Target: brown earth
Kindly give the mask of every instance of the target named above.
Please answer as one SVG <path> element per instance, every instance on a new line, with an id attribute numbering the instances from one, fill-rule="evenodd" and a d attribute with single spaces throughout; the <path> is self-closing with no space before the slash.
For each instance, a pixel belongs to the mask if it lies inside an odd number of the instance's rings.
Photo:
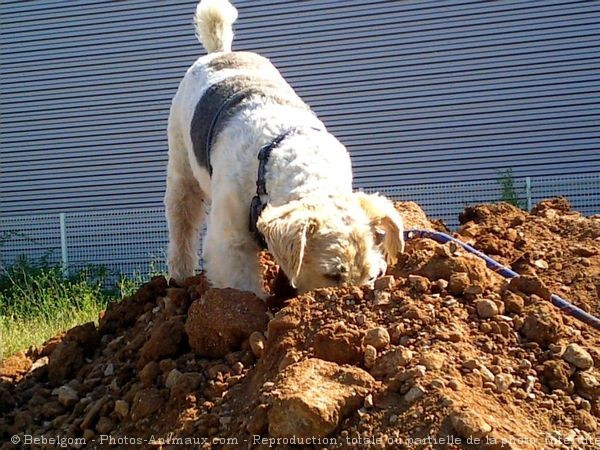
<path id="1" fill-rule="evenodd" d="M 483 262 L 452 244 L 442 245 L 427 239 L 411 239 L 398 265 L 376 283 L 375 289 L 356 287 L 320 290 L 282 301 L 293 294 L 275 279 L 276 267 L 264 256 L 266 280 L 280 295 L 269 312 L 252 294 L 210 288 L 202 276 L 189 279 L 181 286 L 156 277 L 134 295 L 110 306 L 98 323 L 79 326 L 39 347 L 6 359 L 0 365 L 0 448 L 58 448 L 58 438 L 69 448 L 85 447 L 67 439 L 86 438 L 87 448 L 318 449 L 600 449 L 600 332 L 562 313 L 545 300 L 552 291 L 599 316 L 600 312 L 600 217 L 584 218 L 561 199 L 541 202 L 530 215 L 507 204 L 482 205 L 466 209 L 457 236 L 525 276 L 509 283 L 485 267 Z M 434 227 L 414 203 L 397 204 L 410 228 Z M 38 440 L 24 445 L 27 434 Z M 10 443 L 15 434 L 21 442 Z"/>

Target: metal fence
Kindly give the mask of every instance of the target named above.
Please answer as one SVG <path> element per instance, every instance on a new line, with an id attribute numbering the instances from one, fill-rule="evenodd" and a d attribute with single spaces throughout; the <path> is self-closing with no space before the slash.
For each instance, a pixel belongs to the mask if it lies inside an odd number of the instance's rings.
<path id="1" fill-rule="evenodd" d="M 0 217 L 0 269 L 11 266 L 22 256 L 33 262 L 41 260 L 51 264 L 62 264 L 64 268 L 72 273 L 90 266 L 101 266 L 115 277 L 121 274 L 128 276 L 166 270 L 165 257 L 168 235 L 163 208 L 74 212 L 49 215 L 10 217 Z M 443 220 L 452 228 L 458 227 L 458 214 L 466 207 L 472 204 L 498 202 L 505 194 L 499 181 L 452 183 L 389 187 L 377 190 L 395 200 L 404 201 L 411 200 L 421 205 L 430 218 Z M 540 200 L 561 195 L 566 197 L 575 209 L 586 215 L 600 214 L 600 174 L 587 176 L 570 176 L 510 178 L 514 183 L 513 193 L 517 196 L 522 206 L 528 209 Z"/>

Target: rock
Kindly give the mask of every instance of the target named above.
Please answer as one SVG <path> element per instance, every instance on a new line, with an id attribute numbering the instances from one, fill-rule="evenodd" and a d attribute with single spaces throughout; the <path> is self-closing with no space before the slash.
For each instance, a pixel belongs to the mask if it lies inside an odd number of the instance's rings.
<path id="1" fill-rule="evenodd" d="M 599 378 L 595 372 L 579 372 L 575 374 L 574 380 L 577 391 L 581 396 L 590 401 L 594 401 L 600 398 L 600 376 Z"/>
<path id="2" fill-rule="evenodd" d="M 359 330 L 342 322 L 329 324 L 320 329 L 315 336 L 315 341 L 314 346 L 315 352 L 315 356 L 322 359 L 340 364 L 358 364 L 362 358 L 362 335 Z M 389 334 L 388 336 L 388 344 L 389 342 Z"/>
<path id="3" fill-rule="evenodd" d="M 74 389 L 67 385 L 64 385 L 52 391 L 53 395 L 58 395 L 58 400 L 60 404 L 68 408 L 69 408 L 76 404 L 79 400 L 79 395 Z"/>
<path id="4" fill-rule="evenodd" d="M 552 305 L 545 302 L 537 302 L 526 308 L 525 312 L 527 316 L 520 331 L 528 340 L 532 341 L 544 346 L 558 341 L 560 337 L 560 331 L 562 324 L 562 318 L 559 313 Z"/>
<path id="5" fill-rule="evenodd" d="M 419 361 L 426 369 L 431 370 L 440 370 L 444 365 L 446 358 L 444 354 L 440 353 L 425 353 L 420 356 Z"/>
<path id="6" fill-rule="evenodd" d="M 94 438 L 96 434 L 93 429 L 85 429 L 83 432 L 83 439 L 87 442 L 91 442 Z"/>
<path id="7" fill-rule="evenodd" d="M 102 435 L 106 435 L 110 433 L 114 428 L 115 425 L 111 419 L 103 416 L 98 421 L 95 428 L 98 433 Z"/>
<path id="8" fill-rule="evenodd" d="M 263 333 L 259 331 L 254 331 L 249 337 L 249 344 L 251 349 L 253 353 L 256 358 L 260 358 L 263 354 L 266 345 L 266 341 L 265 337 Z"/>
<path id="9" fill-rule="evenodd" d="M 524 299 L 518 295 L 508 290 L 503 293 L 503 300 L 505 307 L 505 313 L 520 314 L 523 310 L 525 305 L 524 303 Z"/>
<path id="10" fill-rule="evenodd" d="M 170 389 L 178 382 L 178 379 L 183 375 L 180 371 L 176 369 L 172 369 L 168 374 L 166 379 L 165 382 L 165 386 Z"/>
<path id="11" fill-rule="evenodd" d="M 170 389 L 170 398 L 176 400 L 182 400 L 186 398 L 190 394 L 191 394 L 198 388 L 202 381 L 202 374 L 195 372 L 187 372 L 180 375 L 176 380 L 174 385 Z"/>
<path id="12" fill-rule="evenodd" d="M 268 424 L 267 405 L 262 404 L 256 407 L 249 420 L 246 426 L 246 431 L 251 435 L 262 435 L 266 433 L 268 429 Z"/>
<path id="13" fill-rule="evenodd" d="M 62 341 L 56 348 L 49 357 L 48 368 L 48 377 L 52 385 L 57 385 L 71 378 L 79 368 L 83 365 L 84 359 L 84 352 L 82 347 L 75 341 Z"/>
<path id="14" fill-rule="evenodd" d="M 381 350 L 387 347 L 390 343 L 390 336 L 388 332 L 385 328 L 381 327 L 377 327 L 368 330 L 364 337 L 363 344 L 373 346 L 376 350 Z"/>
<path id="15" fill-rule="evenodd" d="M 123 420 L 128 416 L 130 407 L 128 402 L 124 400 L 120 399 L 115 401 L 115 403 L 114 410 L 117 416 L 122 420 Z"/>
<path id="16" fill-rule="evenodd" d="M 425 293 L 429 292 L 430 288 L 430 283 L 429 279 L 423 276 L 412 274 L 408 276 L 408 280 L 409 284 L 415 292 L 420 293 Z"/>
<path id="17" fill-rule="evenodd" d="M 143 368 L 139 373 L 139 377 L 143 384 L 147 387 L 154 385 L 158 376 L 161 372 L 158 362 L 154 361 L 149 361 Z"/>
<path id="18" fill-rule="evenodd" d="M 511 291 L 516 292 L 521 292 L 530 295 L 534 294 L 549 302 L 551 297 L 551 292 L 543 282 L 538 277 L 527 275 L 522 275 L 511 279 L 508 286 Z"/>
<path id="19" fill-rule="evenodd" d="M 572 343 L 567 346 L 565 351 L 562 356 L 564 360 L 572 364 L 579 369 L 583 370 L 587 370 L 593 367 L 594 363 L 592 356 L 583 348 L 576 343 Z"/>
<path id="20" fill-rule="evenodd" d="M 467 439 L 471 438 L 478 439 L 482 439 L 492 431 L 492 427 L 480 416 L 476 413 L 471 411 L 455 411 L 450 416 L 450 421 L 453 427 L 459 436 Z"/>
<path id="21" fill-rule="evenodd" d="M 462 295 L 465 289 L 469 286 L 471 282 L 469 277 L 467 273 L 461 272 L 457 272 L 450 275 L 448 286 L 448 290 L 451 294 L 456 295 Z"/>
<path id="22" fill-rule="evenodd" d="M 366 345 L 364 351 L 364 364 L 366 368 L 371 368 L 374 366 L 377 356 L 377 351 L 374 346 L 368 345 Z"/>
<path id="23" fill-rule="evenodd" d="M 92 428 L 100 412 L 100 411 L 108 400 L 108 398 L 104 397 L 91 403 L 80 425 L 80 429 L 84 430 Z"/>
<path id="24" fill-rule="evenodd" d="M 57 401 L 50 401 L 43 404 L 40 410 L 43 417 L 47 419 L 53 419 L 59 416 L 65 412 L 64 407 Z"/>
<path id="25" fill-rule="evenodd" d="M 200 356 L 215 357 L 221 357 L 239 349 L 243 341 L 247 339 L 253 332 L 266 330 L 268 321 L 267 310 L 264 302 L 251 293 L 238 291 L 234 289 L 214 289 L 210 288 L 200 299 L 194 301 L 190 307 L 185 327 L 192 350 Z"/>
<path id="26" fill-rule="evenodd" d="M 145 342 L 140 351 L 140 358 L 138 362 L 138 368 L 142 368 L 150 361 L 155 361 L 176 355 L 180 346 L 185 338 L 184 325 L 182 320 L 178 318 L 172 318 L 164 322 L 155 324 L 150 335 L 149 339 Z"/>
<path id="27" fill-rule="evenodd" d="M 376 290 L 380 290 L 389 289 L 393 287 L 395 283 L 395 280 L 393 275 L 388 275 L 377 278 L 374 283 L 374 289 Z"/>
<path id="28" fill-rule="evenodd" d="M 413 354 L 411 350 L 403 346 L 399 346 L 391 350 L 379 357 L 370 371 L 371 374 L 376 377 L 384 377 L 394 375 L 401 368 L 405 366 L 412 360 Z"/>
<path id="29" fill-rule="evenodd" d="M 492 301 L 488 299 L 484 299 L 477 302 L 476 306 L 477 312 L 480 318 L 485 319 L 493 317 L 498 314 L 498 308 L 496 304 Z"/>
<path id="30" fill-rule="evenodd" d="M 500 373 L 495 376 L 494 382 L 496 387 L 496 392 L 501 393 L 506 392 L 510 387 L 514 381 L 514 377 L 510 374 L 504 373 Z"/>
<path id="31" fill-rule="evenodd" d="M 588 432 L 593 433 L 597 430 L 598 426 L 596 418 L 586 411 L 579 411 L 575 414 L 574 421 L 575 425 L 580 429 Z"/>
<path id="32" fill-rule="evenodd" d="M 569 366 L 564 361 L 554 360 L 548 360 L 542 366 L 542 371 L 541 376 L 543 380 L 551 389 L 559 389 L 566 390 L 569 383 Z"/>
<path id="33" fill-rule="evenodd" d="M 154 388 L 150 388 L 141 390 L 135 395 L 131 409 L 131 418 L 134 422 L 150 416 L 161 408 L 165 402 L 165 400 L 159 391 Z"/>
<path id="34" fill-rule="evenodd" d="M 114 364 L 110 363 L 108 364 L 107 364 L 103 373 L 105 377 L 113 376 L 114 374 Z"/>
<path id="35" fill-rule="evenodd" d="M 271 407 L 268 413 L 270 436 L 276 438 L 307 438 L 328 436 L 335 430 L 344 417 L 361 406 L 365 397 L 376 384 L 375 380 L 366 372 L 358 368 L 349 366 L 343 367 L 333 363 L 313 358 L 289 366 L 276 378 L 275 387 L 271 393 Z"/>
<path id="36" fill-rule="evenodd" d="M 404 399 L 408 404 L 413 403 L 422 397 L 426 392 L 426 390 L 421 386 L 416 385 L 412 387 L 408 390 L 408 392 L 404 395 Z"/>
<path id="37" fill-rule="evenodd" d="M 17 353 L 2 360 L 0 354 L 0 381 L 5 380 L 9 382 L 17 381 L 31 370 L 32 366 L 31 360 L 22 352 L 17 352 Z"/>

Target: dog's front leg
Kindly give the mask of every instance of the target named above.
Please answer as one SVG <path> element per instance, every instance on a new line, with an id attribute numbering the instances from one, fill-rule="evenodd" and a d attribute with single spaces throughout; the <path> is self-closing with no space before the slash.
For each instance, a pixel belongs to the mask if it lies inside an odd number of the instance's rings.
<path id="1" fill-rule="evenodd" d="M 231 287 L 239 290 L 252 292 L 262 299 L 266 299 L 268 295 L 262 286 L 262 276 L 258 257 L 259 247 L 253 240 L 246 236 L 241 236 L 217 226 L 209 219 L 206 237 L 203 243 L 203 255 L 207 275 L 213 286 L 220 288 Z"/>

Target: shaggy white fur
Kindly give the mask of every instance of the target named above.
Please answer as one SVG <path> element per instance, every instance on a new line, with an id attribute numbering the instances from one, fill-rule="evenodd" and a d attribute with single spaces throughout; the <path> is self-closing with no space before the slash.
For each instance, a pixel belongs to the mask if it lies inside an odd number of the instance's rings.
<path id="1" fill-rule="evenodd" d="M 192 119 L 207 89 L 217 83 L 227 83 L 237 77 L 286 83 L 280 95 L 290 97 L 296 95 L 269 61 L 236 65 L 236 53 L 229 53 L 233 36 L 232 25 L 238 11 L 226 0 L 202 0 L 198 6 L 195 19 L 197 35 L 210 54 L 199 58 L 188 70 L 173 100 L 168 124 L 169 158 L 165 202 L 170 234 L 168 261 L 170 275 L 177 280 L 193 275 L 197 265 L 197 246 L 205 209 L 209 211 L 203 251 L 207 275 L 214 287 L 230 287 L 253 292 L 264 298 L 257 255 L 260 250 L 248 228 L 249 207 L 256 188 L 259 149 L 279 134 L 290 129 L 294 130 L 273 152 L 268 162 L 266 178 L 269 205 L 261 215 L 257 228 L 265 235 L 269 250 L 295 287 L 302 292 L 318 287 L 346 284 L 362 284 L 374 281 L 403 249 L 402 220 L 390 201 L 376 194 L 353 193 L 351 163 L 347 150 L 334 136 L 326 132 L 323 124 L 309 109 L 260 95 L 249 96 L 216 135 L 210 156 L 213 175 L 198 160 L 192 140 Z M 222 60 L 233 60 L 225 67 Z"/>

